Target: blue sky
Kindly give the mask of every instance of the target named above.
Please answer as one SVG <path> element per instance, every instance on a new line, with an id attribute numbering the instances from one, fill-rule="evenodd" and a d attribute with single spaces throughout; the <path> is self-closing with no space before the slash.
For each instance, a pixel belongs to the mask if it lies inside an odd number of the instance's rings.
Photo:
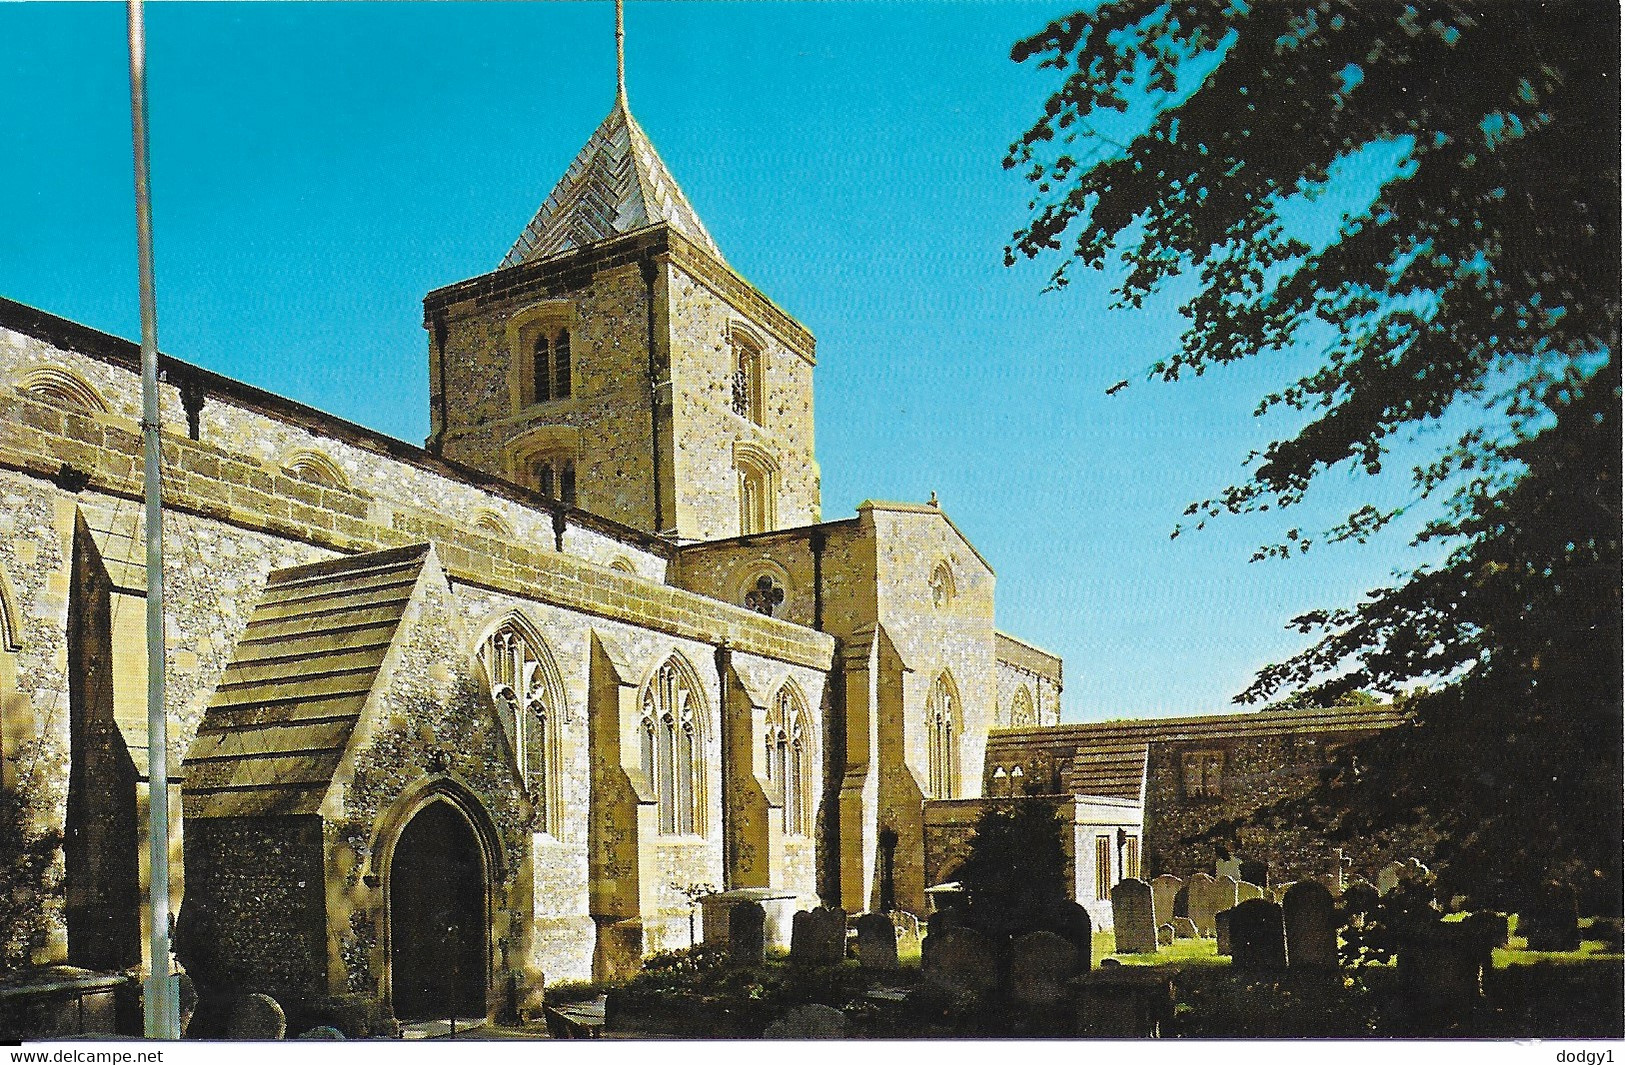
<path id="1" fill-rule="evenodd" d="M 1250 417 L 1257 396 L 1305 365 L 1303 353 L 1253 360 L 1178 386 L 1143 383 L 1143 368 L 1178 342 L 1178 289 L 1134 312 L 1109 310 L 1110 275 L 1080 274 L 1064 293 L 1042 292 L 1053 262 L 1003 267 L 1002 247 L 1024 217 L 1026 188 L 999 160 L 1044 101 L 1055 74 L 1009 62 L 1009 45 L 1074 4 L 1033 3 L 629 3 L 626 17 L 629 95 L 634 112 L 734 267 L 818 335 L 817 434 L 826 519 L 848 516 L 865 497 L 922 501 L 932 492 L 998 570 L 1000 627 L 1065 655 L 1068 720 L 1223 710 L 1259 667 L 1303 645 L 1283 622 L 1308 607 L 1347 602 L 1411 558 L 1402 533 L 1373 546 L 1323 549 L 1285 563 L 1246 561 L 1283 523 L 1233 518 L 1170 541 L 1183 506 L 1231 483 L 1247 453 L 1290 425 Z M 146 9 L 160 341 L 174 355 L 420 444 L 427 431 L 427 356 L 419 301 L 427 290 L 493 269 L 613 101 L 612 5 L 586 2 L 519 4 L 155 4 Z M 0 5 L 0 294 L 129 338 L 138 336 L 123 5 Z M 1287 524 L 1322 528 L 1371 486 L 1337 472 Z M 1105 388 L 1128 376 L 1137 384 L 1110 398 Z"/>

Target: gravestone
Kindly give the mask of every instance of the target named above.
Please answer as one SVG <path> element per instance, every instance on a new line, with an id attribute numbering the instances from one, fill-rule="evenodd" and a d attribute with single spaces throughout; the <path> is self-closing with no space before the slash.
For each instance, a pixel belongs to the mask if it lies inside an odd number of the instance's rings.
<path id="1" fill-rule="evenodd" d="M 1156 953 L 1156 927 L 1153 912 L 1153 899 L 1150 885 L 1143 880 L 1129 878 L 1118 882 L 1110 891 L 1116 953 Z"/>
<path id="2" fill-rule="evenodd" d="M 765 932 L 766 912 L 761 904 L 753 901 L 735 902 L 729 911 L 729 935 L 727 956 L 730 962 L 737 965 L 761 965 L 765 959 Z"/>
<path id="3" fill-rule="evenodd" d="M 1170 923 L 1166 923 L 1159 926 L 1157 932 L 1157 939 L 1159 948 L 1172 946 L 1175 940 L 1175 931 L 1174 926 Z"/>
<path id="4" fill-rule="evenodd" d="M 1509 939 L 1509 920 L 1508 915 L 1491 911 L 1480 911 L 1471 914 L 1462 920 L 1463 927 L 1473 929 L 1479 940 L 1489 950 L 1506 947 Z"/>
<path id="5" fill-rule="evenodd" d="M 918 919 L 912 914 L 905 911 L 893 911 L 889 913 L 896 935 L 896 950 L 899 955 L 906 954 L 917 957 L 921 949 L 921 934 Z"/>
<path id="6" fill-rule="evenodd" d="M 1239 881 L 1227 875 L 1216 879 L 1212 888 L 1215 893 L 1214 912 L 1233 907 L 1239 900 Z"/>
<path id="7" fill-rule="evenodd" d="M 991 943 L 980 933 L 968 927 L 950 927 L 941 932 L 927 935 L 921 971 L 925 982 L 949 992 L 967 992 L 992 993 L 997 983 L 997 957 Z"/>
<path id="8" fill-rule="evenodd" d="M 1311 882 L 1302 882 L 1294 885 L 1285 895 L 1282 905 L 1288 964 L 1292 969 L 1335 970 L 1338 966 L 1336 908 L 1330 891 L 1322 885 Z"/>
<path id="9" fill-rule="evenodd" d="M 1437 922 L 1409 932 L 1399 943 L 1397 967 L 1400 986 L 1414 1007 L 1423 1012 L 1456 1011 L 1469 1007 L 1482 993 L 1482 971 L 1491 958 L 1475 929 L 1462 927 L 1459 922 Z"/>
<path id="10" fill-rule="evenodd" d="M 1051 920 L 1051 929 L 1055 931 L 1078 951 L 1079 972 L 1088 972 L 1092 965 L 1093 948 L 1092 921 L 1086 909 L 1076 902 L 1068 901 L 1059 904 L 1053 912 Z"/>
<path id="11" fill-rule="evenodd" d="M 792 921 L 791 958 L 793 963 L 819 965 L 839 964 L 844 960 L 847 918 L 844 909 L 819 907 L 810 911 L 798 911 Z"/>
<path id="12" fill-rule="evenodd" d="M 334 1041 L 343 1041 L 345 1037 L 342 1031 L 332 1026 L 326 1025 L 320 1025 L 299 1034 L 295 1038 L 299 1040 Z"/>
<path id="13" fill-rule="evenodd" d="M 781 1018 L 769 1025 L 763 1033 L 763 1038 L 797 1040 L 820 1039 L 842 1039 L 848 1037 L 846 1015 L 841 1010 L 820 1003 L 809 1003 L 794 1007 Z"/>
<path id="14" fill-rule="evenodd" d="M 286 1032 L 286 1022 L 284 1012 L 276 1000 L 265 994 L 253 993 L 240 998 L 232 1009 L 227 1026 L 226 1037 L 232 1039 L 267 1041 L 284 1039 Z"/>
<path id="15" fill-rule="evenodd" d="M 1171 923 L 1175 931 L 1176 938 L 1185 939 L 1193 939 L 1200 938 L 1198 931 L 1193 921 L 1188 917 L 1176 916 Z"/>
<path id="16" fill-rule="evenodd" d="M 856 951 L 859 962 L 863 968 L 877 970 L 893 970 L 898 968 L 897 930 L 891 918 L 882 913 L 865 913 L 857 919 Z"/>
<path id="17" fill-rule="evenodd" d="M 1183 883 L 1176 891 L 1173 902 L 1173 917 L 1189 917 L 1189 896 L 1190 888 L 1188 883 Z"/>
<path id="18" fill-rule="evenodd" d="M 1249 899 L 1260 898 L 1264 897 L 1264 888 L 1255 883 L 1244 881 L 1237 886 L 1237 902 L 1245 901 Z"/>
<path id="19" fill-rule="evenodd" d="M 1075 982 L 1077 993 L 1075 1000 L 1076 1035 L 1103 1038 L 1147 1038 L 1163 1034 L 1163 1026 L 1172 1022 L 1175 1004 L 1172 980 L 1167 968 L 1146 966 L 1111 966 L 1104 963 L 1099 970 Z"/>
<path id="20" fill-rule="evenodd" d="M 1531 904 L 1523 907 L 1519 917 L 1519 930 L 1527 940 L 1527 949 L 1534 951 L 1578 951 L 1581 942 L 1578 923 L 1578 910 L 1576 893 L 1571 885 L 1557 882 L 1547 882 Z"/>
<path id="21" fill-rule="evenodd" d="M 1287 967 L 1285 933 L 1281 906 L 1259 898 L 1236 905 L 1229 915 L 1229 936 L 1233 968 L 1256 971 L 1278 971 Z"/>
<path id="22" fill-rule="evenodd" d="M 959 906 L 950 906 L 933 912 L 927 919 L 927 938 L 951 928 L 966 926 L 965 911 Z"/>
<path id="23" fill-rule="evenodd" d="M 1254 860 L 1241 862 L 1239 880 L 1251 883 L 1266 889 L 1269 885 L 1268 863 L 1262 861 Z"/>
<path id="24" fill-rule="evenodd" d="M 1379 870 L 1377 874 L 1376 887 L 1380 895 L 1386 895 L 1396 888 L 1407 872 L 1407 867 L 1399 862 L 1390 862 Z"/>
<path id="25" fill-rule="evenodd" d="M 1244 879 L 1241 873 L 1242 861 L 1236 858 L 1225 858 L 1216 861 L 1214 875 L 1216 879 L 1228 876 L 1238 881 Z"/>
<path id="26" fill-rule="evenodd" d="M 1175 898 L 1184 882 L 1178 877 L 1163 873 L 1151 881 L 1153 900 L 1154 919 L 1160 924 L 1170 923 L 1175 914 L 1174 904 Z"/>
<path id="27" fill-rule="evenodd" d="M 1188 902 L 1188 915 L 1196 927 L 1199 935 L 1210 937 L 1213 933 L 1213 914 L 1219 909 L 1224 907 L 1217 905 L 1218 896 L 1214 886 L 1215 882 L 1213 878 L 1204 873 L 1197 873 L 1192 876 L 1186 887 Z"/>
<path id="28" fill-rule="evenodd" d="M 1230 938 L 1230 925 L 1231 909 L 1225 909 L 1215 914 L 1216 955 L 1227 956 L 1231 955 Z"/>
<path id="29" fill-rule="evenodd" d="M 1078 971 L 1078 951 L 1072 944 L 1060 936 L 1045 930 L 1016 937 L 1010 944 L 1011 996 L 1019 1004 L 1031 1007 L 1045 1007 L 1059 1005 L 1067 996 L 1067 983 Z"/>

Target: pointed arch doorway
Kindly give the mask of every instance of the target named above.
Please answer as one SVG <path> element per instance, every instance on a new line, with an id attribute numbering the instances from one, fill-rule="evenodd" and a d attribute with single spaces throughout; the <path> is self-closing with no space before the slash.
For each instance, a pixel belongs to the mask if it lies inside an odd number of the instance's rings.
<path id="1" fill-rule="evenodd" d="M 393 851 L 389 868 L 390 980 L 394 1016 L 400 1020 L 485 1016 L 487 1012 L 487 970 L 489 923 L 486 862 L 476 831 L 466 816 L 450 802 L 437 798 L 419 809 L 403 829 Z"/>

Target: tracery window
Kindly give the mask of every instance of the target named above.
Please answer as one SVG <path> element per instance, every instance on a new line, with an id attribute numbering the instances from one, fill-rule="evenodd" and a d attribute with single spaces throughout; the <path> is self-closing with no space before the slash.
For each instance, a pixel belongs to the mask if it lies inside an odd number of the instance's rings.
<path id="1" fill-rule="evenodd" d="M 562 686 L 556 666 L 539 638 L 524 631 L 516 622 L 507 622 L 491 634 L 482 645 L 479 657 L 491 685 L 492 698 L 506 719 L 525 785 L 537 810 L 540 829 L 559 837 L 562 817 L 560 722 L 564 709 Z"/>
<path id="2" fill-rule="evenodd" d="M 957 693 L 950 676 L 944 672 L 934 683 L 928 697 L 926 710 L 928 781 L 929 797 L 943 799 L 956 798 L 959 790 L 959 772 L 958 739 L 961 726 Z"/>
<path id="3" fill-rule="evenodd" d="M 1224 754 L 1219 751 L 1185 752 L 1182 757 L 1182 780 L 1185 797 L 1189 799 L 1215 799 L 1223 796 L 1222 781 Z"/>
<path id="4" fill-rule="evenodd" d="M 771 575 L 763 573 L 745 593 L 744 602 L 746 608 L 767 616 L 775 616 L 778 609 L 785 600 L 785 591 Z"/>
<path id="5" fill-rule="evenodd" d="M 692 676 L 675 657 L 661 666 L 650 680 L 642 696 L 641 743 L 641 769 L 656 790 L 659 831 L 665 835 L 706 835 L 706 771 L 703 703 Z"/>
<path id="6" fill-rule="evenodd" d="M 783 800 L 783 831 L 786 836 L 810 836 L 813 821 L 815 776 L 812 759 L 812 736 L 804 708 L 792 689 L 787 685 L 780 689 L 769 710 L 765 741 L 768 777 L 770 781 L 781 785 Z"/>

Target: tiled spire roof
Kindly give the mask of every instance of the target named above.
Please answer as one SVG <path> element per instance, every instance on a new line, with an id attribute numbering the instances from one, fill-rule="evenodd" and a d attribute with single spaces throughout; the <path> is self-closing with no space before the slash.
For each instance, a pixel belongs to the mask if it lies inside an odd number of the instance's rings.
<path id="1" fill-rule="evenodd" d="M 576 249 L 659 223 L 666 224 L 725 263 L 722 254 L 620 95 L 608 117 L 601 123 L 499 266 L 505 268 Z"/>

